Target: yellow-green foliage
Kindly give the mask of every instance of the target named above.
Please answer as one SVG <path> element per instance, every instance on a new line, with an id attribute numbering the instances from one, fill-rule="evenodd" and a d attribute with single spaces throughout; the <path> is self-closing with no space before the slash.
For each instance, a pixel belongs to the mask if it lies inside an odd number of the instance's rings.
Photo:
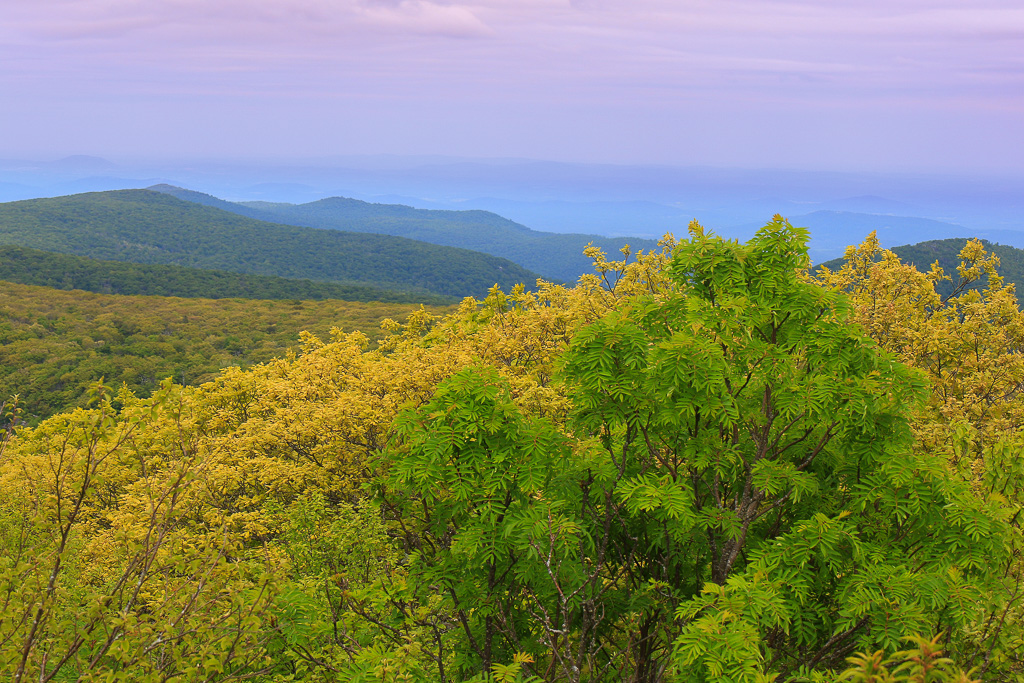
<path id="1" fill-rule="evenodd" d="M 126 383 L 133 391 L 146 396 L 166 376 L 179 383 L 196 384 L 211 380 L 224 368 L 266 362 L 298 346 L 300 331 L 326 336 L 333 327 L 363 331 L 373 344 L 379 336 L 381 319 L 404 316 L 419 306 L 408 304 L 356 303 L 336 300 L 314 301 L 287 301 L 118 296 L 19 285 L 0 281 L 0 396 L 20 395 L 25 418 L 33 419 L 84 404 L 85 387 L 103 377 L 111 387 Z"/>
<path id="2" fill-rule="evenodd" d="M 33 429 L 24 428 L 0 457 L 0 521 L 5 551 L 0 574 L 0 671 L 34 680 L 62 671 L 61 677 L 126 675 L 132 680 L 158 680 L 176 674 L 192 681 L 223 671 L 274 669 L 263 657 L 284 647 L 294 661 L 294 632 L 343 619 L 332 607 L 334 581 L 353 582 L 337 573 L 337 564 L 281 542 L 318 521 L 306 502 L 320 499 L 331 511 L 330 533 L 342 533 L 345 512 L 365 499 L 360 487 L 369 478 L 400 408 L 428 401 L 438 383 L 472 362 L 492 363 L 513 383 L 518 401 L 544 413 L 565 414 L 565 393 L 551 383 L 554 360 L 578 326 L 606 311 L 616 298 L 595 284 L 576 290 L 547 285 L 537 293 L 493 291 L 483 303 L 467 299 L 455 314 L 443 319 L 420 307 L 401 324 L 387 318 L 377 349 L 366 334 L 332 329 L 328 342 L 306 332 L 298 351 L 247 370 L 230 368 L 200 388 L 165 384 L 152 397 L 140 399 L 124 388 L 114 397 L 95 387 L 95 407 L 55 416 Z M 324 328 L 341 319 L 348 327 L 409 311 L 409 306 L 134 299 L 11 286 L 6 321 L 42 341 L 98 356 L 96 347 L 124 339 L 123 327 L 136 326 L 155 335 L 192 325 L 202 353 L 218 344 L 201 333 L 265 330 L 267 326 Z M 271 589 L 287 578 L 291 585 L 282 592 L 300 616 L 277 612 L 271 629 L 265 620 Z M 307 623 L 305 605 L 321 615 Z M 262 333 L 262 352 L 276 350 Z M 374 543 L 374 535 L 361 523 L 364 540 Z M 383 547 L 380 563 L 394 554 Z M 638 279 L 626 274 L 624 289 Z"/>
<path id="3" fill-rule="evenodd" d="M 990 359 L 969 364 L 966 333 L 947 346 L 976 377 L 936 375 L 927 354 L 887 346 L 886 338 L 926 337 L 934 300 L 872 323 L 865 312 L 873 277 L 926 292 L 918 276 L 903 270 L 847 274 L 828 291 L 805 281 L 804 234 L 777 218 L 746 246 L 722 241 L 692 225 L 690 240 L 616 263 L 590 249 L 596 272 L 572 288 L 544 285 L 465 300 L 455 311 L 364 307 L 366 327 L 318 305 L 169 301 L 164 313 L 103 308 L 97 295 L 88 314 L 114 332 L 151 312 L 146 325 L 191 325 L 199 317 L 234 330 L 263 331 L 290 310 L 311 324 L 294 351 L 246 369 L 229 368 L 199 387 L 163 382 L 148 396 L 94 386 L 91 405 L 0 435 L 0 676 L 16 680 L 462 681 L 600 681 L 967 680 L 944 656 L 990 680 L 1017 680 L 1021 628 L 1018 547 L 1022 474 L 1014 396 L 995 397 L 983 381 L 1008 349 L 1001 324 L 971 327 L 976 340 L 992 338 Z M 45 326 L 46 308 L 24 326 L 84 350 L 85 328 Z M 989 312 L 1010 315 L 1006 293 L 961 301 L 963 314 L 997 301 Z M 948 334 L 973 318 L 951 314 L 942 319 Z M 900 650 L 903 637 L 916 634 L 916 648 Z"/>
<path id="4" fill-rule="evenodd" d="M 873 232 L 862 245 L 848 248 L 844 262 L 834 271 L 824 269 L 816 276 L 821 283 L 848 295 L 855 317 L 883 348 L 893 352 L 901 361 L 926 373 L 930 387 L 929 401 L 917 410 L 913 424 L 917 449 L 943 459 L 951 470 L 971 484 L 979 497 L 1001 507 L 1017 528 L 1024 510 L 1024 318 L 1014 288 L 998 274 L 999 258 L 987 252 L 979 240 L 969 240 L 960 252 L 956 273 L 946 273 L 936 262 L 927 273 L 902 263 L 893 252 L 881 249 Z M 1024 548 L 1017 534 L 1009 556 L 996 569 L 1004 586 L 985 595 L 978 605 L 989 615 L 983 623 L 961 634 L 963 651 L 985 656 L 978 668 L 990 676 L 997 669 L 1001 680 L 1016 680 L 1024 671 L 1020 656 L 1021 632 L 1006 625 L 1024 623 L 1024 606 L 1021 602 L 1024 579 Z M 936 286 L 945 284 L 946 297 L 940 296 Z M 983 289 L 971 286 L 984 281 Z"/>

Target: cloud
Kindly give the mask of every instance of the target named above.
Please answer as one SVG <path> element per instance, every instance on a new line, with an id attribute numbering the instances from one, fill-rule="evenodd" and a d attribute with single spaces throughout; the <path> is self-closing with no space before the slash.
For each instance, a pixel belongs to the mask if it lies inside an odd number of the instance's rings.
<path id="1" fill-rule="evenodd" d="M 356 6 L 355 13 L 373 25 L 416 33 L 460 38 L 493 36 L 495 32 L 485 24 L 471 11 L 463 6 L 437 4 L 423 0 L 403 0 L 397 3 L 363 3 Z"/>
<path id="2" fill-rule="evenodd" d="M 389 33 L 407 33 L 459 38 L 488 36 L 494 33 L 468 6 L 427 0 L 264 0 L 255 3 L 250 0 L 91 0 L 87 2 L 60 0 L 14 0 L 2 31 L 28 42 L 135 39 L 146 34 L 168 40 L 197 33 L 230 43 L 270 34 L 285 40 L 293 36 L 355 34 L 379 30 Z"/>
<path id="3" fill-rule="evenodd" d="M 637 108 L 661 107 L 684 98 L 753 99 L 767 97 L 805 101 L 816 97 L 858 101 L 902 91 L 942 98 L 944 93 L 984 86 L 986 97 L 1022 102 L 1017 77 L 1006 75 L 1009 86 L 999 89 L 1001 74 L 1019 73 L 1024 55 L 1011 38 L 1024 34 L 1024 11 L 1017 0 L 973 0 L 969 8 L 962 0 L 863 0 L 847 4 L 832 0 L 537 0 L 4 0 L 6 20 L 0 24 L 0 56 L 9 66 L 0 82 L 40 80 L 70 89 L 148 89 L 167 92 L 288 92 L 320 98 L 384 97 L 411 102 L 434 97 L 462 103 L 492 99 L 531 102 L 585 102 L 587 106 L 635 102 Z"/>
<path id="4" fill-rule="evenodd" d="M 892 19 L 893 29 L 912 35 L 929 35 L 940 37 L 966 39 L 1024 39 L 1024 8 L 970 7 L 963 6 L 958 8 L 932 9 L 911 13 Z"/>

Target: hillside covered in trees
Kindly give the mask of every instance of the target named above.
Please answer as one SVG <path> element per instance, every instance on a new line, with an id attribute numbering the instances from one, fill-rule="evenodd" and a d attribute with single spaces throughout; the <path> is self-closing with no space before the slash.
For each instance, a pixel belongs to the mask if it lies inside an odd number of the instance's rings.
<path id="1" fill-rule="evenodd" d="M 411 304 L 358 303 L 337 300 L 319 301 L 215 300 L 156 296 L 116 296 L 21 285 L 0 281 L 0 397 L 19 395 L 24 418 L 34 421 L 86 403 L 88 386 L 102 378 L 116 390 L 123 384 L 138 396 L 148 396 L 164 378 L 171 377 L 180 384 L 197 385 L 214 379 L 226 366 L 246 367 L 287 355 L 289 349 L 298 351 L 302 331 L 328 339 L 333 328 L 364 332 L 370 345 L 381 335 L 380 322 L 390 318 L 403 318 L 419 307 Z"/>
<path id="2" fill-rule="evenodd" d="M 257 202 L 232 203 L 205 194 L 167 185 L 158 185 L 150 188 L 186 200 L 219 208 L 262 220 L 320 228 L 400 236 L 435 244 L 460 247 L 508 259 L 551 280 L 573 282 L 580 276 L 590 271 L 591 263 L 582 253 L 589 243 L 609 253 L 617 253 L 627 243 L 634 251 L 656 249 L 656 241 L 633 237 L 612 238 L 591 234 L 561 234 L 537 231 L 488 211 L 478 210 L 455 211 L 418 209 L 404 205 L 371 203 L 344 197 L 332 197 L 304 204 Z"/>
<path id="3" fill-rule="evenodd" d="M 897 255 L 903 263 L 915 266 L 926 273 L 935 262 L 950 279 L 937 282 L 936 288 L 940 295 L 945 297 L 952 293 L 955 286 L 953 279 L 957 274 L 957 269 L 961 262 L 960 254 L 969 241 L 966 237 L 952 239 L 932 240 L 910 245 L 892 247 L 891 251 Z M 994 244 L 984 240 L 979 240 L 983 247 L 990 253 L 999 259 L 999 276 L 1003 278 L 1007 284 L 1014 284 L 1019 292 L 1024 288 L 1024 250 L 1006 245 Z M 988 274 L 983 274 L 978 280 L 964 285 L 970 289 L 983 289 L 988 286 Z M 842 267 L 845 259 L 835 259 L 817 266 L 835 270 Z"/>
<path id="4" fill-rule="evenodd" d="M 369 348 L 361 334 L 306 339 L 299 353 L 245 370 L 231 369 L 198 388 L 165 383 L 145 398 L 93 388 L 91 406 L 8 432 L 0 442 L 0 634 L 0 672 L 15 681 L 60 680 L 557 682 L 1017 681 L 1024 675 L 1021 512 L 1024 508 L 1024 318 L 1012 289 L 994 277 L 998 261 L 973 241 L 960 254 L 965 283 L 987 275 L 991 286 L 940 299 L 932 279 L 868 239 L 838 268 L 809 274 L 807 234 L 777 217 L 745 245 L 723 240 L 692 224 L 688 239 L 615 262 L 593 248 L 594 272 L 574 286 L 496 289 L 442 317 L 418 309 Z"/>
<path id="5" fill-rule="evenodd" d="M 348 284 L 371 285 L 378 288 L 455 297 L 481 296 L 495 284 L 507 289 L 522 281 L 532 285 L 538 276 L 505 259 L 458 248 L 434 245 L 398 237 L 291 226 L 264 222 L 146 190 L 123 190 L 0 203 L 0 245 L 20 246 L 52 252 L 142 264 L 161 264 Z"/>
<path id="6" fill-rule="evenodd" d="M 21 284 L 42 286 L 65 290 L 75 289 L 103 294 L 144 295 L 215 299 L 228 298 L 314 300 L 335 299 L 356 302 L 424 303 L 433 304 L 454 303 L 454 297 L 398 292 L 365 285 L 350 285 L 192 268 L 180 266 L 143 264 L 95 259 L 16 246 L 0 246 L 0 280 Z"/>

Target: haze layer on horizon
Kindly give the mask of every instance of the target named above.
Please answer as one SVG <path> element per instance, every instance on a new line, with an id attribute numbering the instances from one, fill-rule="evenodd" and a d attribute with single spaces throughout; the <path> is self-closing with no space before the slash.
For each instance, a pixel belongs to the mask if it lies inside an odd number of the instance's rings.
<path id="1" fill-rule="evenodd" d="M 229 0 L 7 0 L 0 32 L 2 157 L 90 154 L 114 158 L 197 157 L 230 159 L 375 154 L 532 158 L 601 163 L 785 167 L 835 170 L 1024 173 L 1024 10 L 1018 1 L 863 0 L 855 4 L 819 0 L 638 0 L 628 3 L 609 0 Z"/>

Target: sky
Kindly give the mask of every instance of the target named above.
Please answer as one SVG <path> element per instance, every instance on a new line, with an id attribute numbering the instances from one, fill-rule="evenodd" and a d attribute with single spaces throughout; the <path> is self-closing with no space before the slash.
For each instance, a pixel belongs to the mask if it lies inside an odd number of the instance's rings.
<path id="1" fill-rule="evenodd" d="M 696 165 L 874 171 L 1024 174 L 1024 2 L 1012 0 L 470 0 L 0 0 L 0 157 L 44 158 L 86 153 L 113 159 L 308 158 L 355 154 L 389 154 L 527 158 L 590 163 Z"/>

